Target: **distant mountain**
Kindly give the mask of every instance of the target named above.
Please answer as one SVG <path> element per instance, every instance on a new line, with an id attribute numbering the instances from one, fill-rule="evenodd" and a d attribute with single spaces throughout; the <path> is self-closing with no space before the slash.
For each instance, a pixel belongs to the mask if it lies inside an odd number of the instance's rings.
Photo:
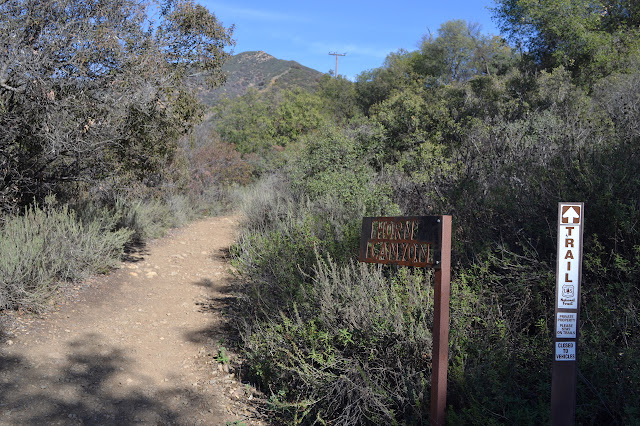
<path id="1" fill-rule="evenodd" d="M 318 83 L 323 73 L 304 66 L 294 61 L 289 61 L 278 59 L 262 51 L 250 51 L 237 54 L 229 58 L 223 67 L 223 71 L 227 74 L 227 81 L 222 87 L 211 90 L 206 90 L 203 85 L 198 84 L 204 89 L 200 92 L 201 100 L 210 106 L 218 99 L 222 97 L 234 98 L 243 94 L 250 88 L 255 88 L 260 91 L 271 89 L 289 89 L 297 87 L 308 89 L 313 89 Z"/>

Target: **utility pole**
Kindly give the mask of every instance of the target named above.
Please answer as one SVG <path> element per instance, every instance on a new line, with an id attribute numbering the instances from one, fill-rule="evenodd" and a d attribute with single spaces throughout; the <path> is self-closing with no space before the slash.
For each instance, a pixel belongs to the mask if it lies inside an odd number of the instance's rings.
<path id="1" fill-rule="evenodd" d="M 346 53 L 341 54 L 334 52 L 330 52 L 329 55 L 331 55 L 335 56 L 336 63 L 335 66 L 335 72 L 334 77 L 337 78 L 338 76 L 338 57 L 341 56 L 346 56 Z"/>

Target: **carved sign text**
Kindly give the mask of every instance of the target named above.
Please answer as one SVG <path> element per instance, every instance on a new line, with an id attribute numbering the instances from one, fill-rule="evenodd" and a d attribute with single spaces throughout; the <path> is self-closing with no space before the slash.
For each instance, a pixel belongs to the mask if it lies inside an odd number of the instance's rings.
<path id="1" fill-rule="evenodd" d="M 437 266 L 439 258 L 438 250 L 433 248 L 438 242 L 439 233 L 437 228 L 439 223 L 437 217 L 371 217 L 363 219 L 362 236 L 360 254 L 360 261 L 372 263 L 393 264 L 418 267 Z"/>

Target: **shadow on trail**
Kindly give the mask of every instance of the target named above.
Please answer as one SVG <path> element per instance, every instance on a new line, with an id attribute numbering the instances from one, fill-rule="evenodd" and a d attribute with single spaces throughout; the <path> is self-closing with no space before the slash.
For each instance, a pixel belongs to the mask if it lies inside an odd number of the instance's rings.
<path id="1" fill-rule="evenodd" d="M 212 259 L 217 260 L 228 262 L 230 262 L 231 258 L 231 254 L 230 249 L 229 247 L 219 248 L 215 253 L 214 252 L 211 256 Z"/>
<path id="2" fill-rule="evenodd" d="M 238 312 L 238 301 L 236 296 L 233 291 L 235 281 L 234 278 L 225 278 L 217 283 L 210 279 L 206 278 L 193 282 L 193 285 L 211 289 L 213 294 L 209 296 L 204 300 L 196 303 L 199 308 L 199 312 L 206 313 L 212 313 L 217 320 L 213 320 L 205 327 L 198 330 L 189 331 L 185 336 L 191 342 L 211 345 L 223 340 L 228 343 L 231 342 L 237 342 L 238 338 L 237 331 L 233 324 L 235 319 L 236 312 Z"/>
<path id="3" fill-rule="evenodd" d="M 188 417 L 194 406 L 204 403 L 198 395 L 189 390 L 167 386 L 160 389 L 147 378 L 137 375 L 130 359 L 120 350 L 102 343 L 95 334 L 87 334 L 82 338 L 68 344 L 66 355 L 48 354 L 44 360 L 38 360 L 38 364 L 32 365 L 28 360 L 5 349 L 0 350 L 0 423 L 33 425 L 52 424 L 79 424 L 120 425 L 140 422 L 154 424 L 194 423 Z"/>
<path id="4" fill-rule="evenodd" d="M 203 287 L 208 288 L 213 288 L 214 284 L 214 282 L 210 279 L 204 279 L 194 282 L 194 285 Z"/>
<path id="5" fill-rule="evenodd" d="M 134 242 L 126 245 L 122 259 L 124 262 L 131 263 L 137 263 L 145 260 L 148 256 L 150 252 L 146 244 L 142 242 Z"/>

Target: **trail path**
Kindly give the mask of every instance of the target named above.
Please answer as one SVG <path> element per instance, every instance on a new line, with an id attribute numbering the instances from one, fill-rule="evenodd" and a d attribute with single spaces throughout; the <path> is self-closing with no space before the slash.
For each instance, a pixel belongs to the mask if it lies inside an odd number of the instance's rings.
<path id="1" fill-rule="evenodd" d="M 151 243 L 110 275 L 91 279 L 81 285 L 68 299 L 42 318 L 18 317 L 0 343 L 0 424 L 40 425 L 45 424 L 97 424 L 101 425 L 152 424 L 196 424 L 215 425 L 238 424 L 262 424 L 255 415 L 255 391 L 228 371 L 229 365 L 217 362 L 218 349 L 232 338 L 226 326 L 225 313 L 232 299 L 229 292 L 232 282 L 226 253 L 233 240 L 237 219 L 233 217 L 218 217 L 202 220 Z"/>

